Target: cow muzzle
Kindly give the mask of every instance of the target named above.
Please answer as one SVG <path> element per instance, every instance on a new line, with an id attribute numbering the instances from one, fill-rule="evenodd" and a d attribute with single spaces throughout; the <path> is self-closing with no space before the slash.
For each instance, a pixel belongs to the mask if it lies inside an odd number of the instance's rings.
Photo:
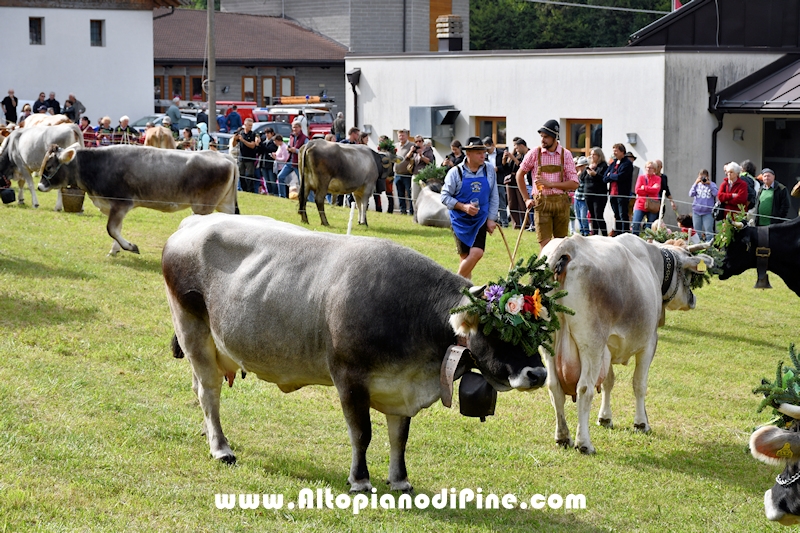
<path id="1" fill-rule="evenodd" d="M 52 188 L 51 182 L 46 176 L 42 175 L 38 186 L 38 190 L 42 192 L 47 192 L 51 190 Z"/>
<path id="2" fill-rule="evenodd" d="M 547 370 L 543 367 L 524 367 L 520 372 L 510 377 L 509 382 L 512 388 L 523 391 L 531 390 L 539 388 L 545 384 L 547 376 Z"/>

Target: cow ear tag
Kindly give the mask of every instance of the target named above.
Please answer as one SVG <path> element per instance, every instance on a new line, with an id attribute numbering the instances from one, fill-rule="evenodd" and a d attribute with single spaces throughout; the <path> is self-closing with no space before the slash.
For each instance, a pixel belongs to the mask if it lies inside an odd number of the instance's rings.
<path id="1" fill-rule="evenodd" d="M 701 258 L 697 266 L 697 271 L 700 272 L 705 272 L 707 269 L 707 267 L 704 261 Z"/>
<path id="2" fill-rule="evenodd" d="M 775 453 L 776 457 L 783 459 L 790 459 L 793 457 L 793 453 L 791 450 L 790 444 L 787 441 L 780 450 Z"/>

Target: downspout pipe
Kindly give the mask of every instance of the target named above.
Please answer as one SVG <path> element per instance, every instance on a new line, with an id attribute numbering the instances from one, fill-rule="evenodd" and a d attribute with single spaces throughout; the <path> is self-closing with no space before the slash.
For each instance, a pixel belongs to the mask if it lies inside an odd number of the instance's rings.
<path id="1" fill-rule="evenodd" d="M 174 14 L 175 9 L 174 6 L 170 6 L 170 11 L 171 12 L 160 15 L 153 17 L 153 20 L 157 20 Z"/>
<path id="2" fill-rule="evenodd" d="M 717 109 L 717 97 L 716 90 L 718 78 L 715 76 L 707 76 L 707 82 L 709 97 L 708 111 L 716 117 L 718 124 L 716 128 L 712 131 L 711 142 L 711 180 L 716 183 L 717 157 L 717 137 L 723 126 L 723 121 L 724 113 Z"/>

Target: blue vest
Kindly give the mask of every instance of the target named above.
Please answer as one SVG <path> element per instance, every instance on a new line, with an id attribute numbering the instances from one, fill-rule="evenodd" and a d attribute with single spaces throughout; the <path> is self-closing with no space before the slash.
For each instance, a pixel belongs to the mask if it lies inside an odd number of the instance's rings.
<path id="1" fill-rule="evenodd" d="M 474 243 L 479 230 L 485 223 L 488 217 L 488 211 L 490 196 L 490 187 L 485 164 L 482 165 L 482 175 L 465 174 L 462 163 L 456 167 L 461 181 L 461 188 L 455 198 L 458 202 L 468 204 L 478 201 L 479 211 L 477 215 L 471 216 L 461 211 L 455 210 L 450 211 L 451 224 L 454 232 L 458 239 L 471 247 Z"/>

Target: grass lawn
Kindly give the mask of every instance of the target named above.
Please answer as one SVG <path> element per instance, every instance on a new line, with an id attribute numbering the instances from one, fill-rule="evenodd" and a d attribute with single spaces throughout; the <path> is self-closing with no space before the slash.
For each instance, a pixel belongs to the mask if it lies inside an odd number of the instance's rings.
<path id="1" fill-rule="evenodd" d="M 437 404 L 413 418 L 407 454 L 409 477 L 418 494 L 432 495 L 452 488 L 518 496 L 584 494 L 585 510 L 460 509 L 364 510 L 356 517 L 351 509 L 216 509 L 216 493 L 283 493 L 288 502 L 304 488 L 346 493 L 351 447 L 334 388 L 308 387 L 287 395 L 251 376 L 222 391 L 222 423 L 239 463 L 232 467 L 211 460 L 205 438 L 200 435 L 202 415 L 192 390 L 189 363 L 170 356 L 172 329 L 160 268 L 161 247 L 189 211 L 169 215 L 139 208 L 128 215 L 122 232 L 143 253 L 105 257 L 112 243 L 105 230 L 105 217 L 87 200 L 84 215 L 53 213 L 55 193 L 40 194 L 41 208 L 0 207 L 0 389 L 0 531 L 363 531 L 450 532 L 561 531 L 570 533 L 604 531 L 777 531 L 763 516 L 763 492 L 773 484 L 778 468 L 757 463 L 745 449 L 751 430 L 769 417 L 755 412 L 760 399 L 751 393 L 761 377 L 772 376 L 795 336 L 800 314 L 797 297 L 773 274 L 773 291 L 754 291 L 755 271 L 699 290 L 694 312 L 668 312 L 649 379 L 648 410 L 652 434 L 633 433 L 632 367 L 617 367 L 613 431 L 593 426 L 590 433 L 599 453 L 589 458 L 554 445 L 555 418 L 546 391 L 500 394 L 496 415 L 483 424 Z M 352 233 L 388 238 L 417 250 L 454 271 L 458 261 L 450 231 L 417 226 L 407 217 L 369 212 L 370 229 L 356 226 Z M 378 498 L 386 492 L 389 447 L 384 416 L 373 411 L 373 440 L 367 457 Z M 240 195 L 241 211 L 299 223 L 296 202 L 246 194 Z M 489 238 L 487 253 L 473 275 L 479 284 L 507 273 L 508 258 L 499 234 Z M 316 212 L 309 212 L 312 230 L 346 232 L 348 209 L 326 207 L 332 228 L 321 228 Z M 537 251 L 535 234 L 524 233 L 520 252 L 527 257 Z M 574 437 L 575 406 L 568 402 L 567 417 Z M 505 230 L 512 247 L 519 233 Z M 599 394 L 591 416 L 596 420 Z"/>

